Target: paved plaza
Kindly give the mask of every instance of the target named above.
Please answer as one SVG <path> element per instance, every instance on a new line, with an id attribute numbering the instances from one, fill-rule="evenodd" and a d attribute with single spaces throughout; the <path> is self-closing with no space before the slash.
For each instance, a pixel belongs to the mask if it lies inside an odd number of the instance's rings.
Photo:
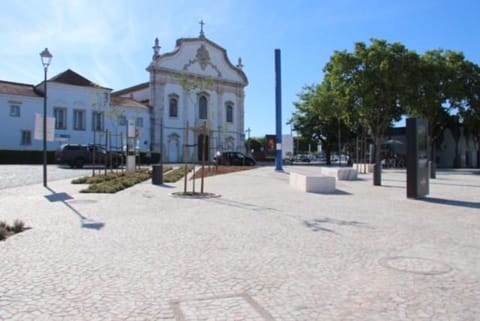
<path id="1" fill-rule="evenodd" d="M 337 181 L 335 194 L 319 194 L 297 191 L 288 185 L 288 173 L 297 167 L 287 167 L 284 172 L 276 172 L 273 167 L 260 167 L 252 170 L 205 178 L 205 191 L 221 195 L 215 198 L 187 199 L 172 197 L 170 193 L 183 190 L 183 182 L 157 186 L 148 181 L 113 195 L 78 193 L 84 186 L 71 184 L 69 179 L 52 180 L 47 190 L 39 183 L 0 189 L 0 220 L 21 219 L 31 228 L 0 243 L 0 321 L 115 321 L 119 320 L 210 321 L 381 320 L 480 320 L 480 171 L 438 171 L 437 179 L 431 180 L 429 197 L 423 200 L 406 199 L 406 171 L 387 170 L 382 173 L 382 187 L 373 187 L 371 175 L 360 175 L 357 181 Z M 319 168 L 304 167 L 314 173 Z"/>

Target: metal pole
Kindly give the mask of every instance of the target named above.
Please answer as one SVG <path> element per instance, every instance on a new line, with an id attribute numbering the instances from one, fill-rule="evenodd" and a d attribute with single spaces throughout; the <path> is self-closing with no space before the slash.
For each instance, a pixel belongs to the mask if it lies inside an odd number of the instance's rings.
<path id="1" fill-rule="evenodd" d="M 282 164 L 282 124 L 281 115 L 282 111 L 281 100 L 281 54 L 280 49 L 275 49 L 275 81 L 276 85 L 275 89 L 276 107 L 276 162 L 275 160 L 276 166 L 276 171 L 283 171 Z"/>
<path id="2" fill-rule="evenodd" d="M 186 124 L 184 142 L 184 194 L 188 193 L 187 192 L 187 176 L 188 172 L 187 168 L 188 164 L 188 155 L 187 157 L 188 149 L 188 131 L 189 123 L 187 120 Z"/>
<path id="3" fill-rule="evenodd" d="M 203 126 L 202 131 L 203 135 L 202 140 L 202 158 L 201 177 L 201 193 L 203 196 L 204 192 L 204 171 L 206 155 L 206 141 L 207 127 L 206 122 L 205 120 Z"/>
<path id="4" fill-rule="evenodd" d="M 247 153 L 248 155 L 251 151 L 250 150 L 250 134 L 251 130 L 249 127 L 246 131 L 248 135 L 247 140 Z"/>
<path id="5" fill-rule="evenodd" d="M 43 186 L 47 188 L 47 117 L 47 68 L 45 65 L 44 70 L 44 96 L 43 117 Z"/>

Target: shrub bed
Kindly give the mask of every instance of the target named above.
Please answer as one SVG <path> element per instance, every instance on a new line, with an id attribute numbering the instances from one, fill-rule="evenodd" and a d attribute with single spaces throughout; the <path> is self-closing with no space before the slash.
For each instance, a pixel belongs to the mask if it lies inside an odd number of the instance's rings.
<path id="1" fill-rule="evenodd" d="M 25 225 L 23 221 L 17 219 L 17 220 L 14 221 L 13 225 L 9 225 L 4 221 L 0 221 L 0 241 L 7 239 L 8 237 L 21 232 L 25 230 Z"/>

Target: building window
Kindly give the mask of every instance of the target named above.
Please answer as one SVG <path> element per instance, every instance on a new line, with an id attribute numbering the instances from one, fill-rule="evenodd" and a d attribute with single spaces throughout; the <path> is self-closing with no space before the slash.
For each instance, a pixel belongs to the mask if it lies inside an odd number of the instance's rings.
<path id="1" fill-rule="evenodd" d="M 30 145 L 32 144 L 31 139 L 31 131 L 27 130 L 22 130 L 21 133 L 21 145 Z"/>
<path id="2" fill-rule="evenodd" d="M 20 117 L 20 105 L 10 105 L 10 116 L 13 117 Z"/>
<path id="3" fill-rule="evenodd" d="M 57 108 L 59 107 L 55 108 L 54 107 L 55 125 L 55 129 L 66 129 L 67 127 L 67 109 L 65 108 Z"/>
<path id="4" fill-rule="evenodd" d="M 203 95 L 199 97 L 199 118 L 202 119 L 208 119 L 207 104 L 207 98 Z"/>
<path id="5" fill-rule="evenodd" d="M 80 110 L 76 109 L 73 113 L 73 118 L 74 130 L 85 130 L 86 116 L 85 110 Z"/>
<path id="6" fill-rule="evenodd" d="M 118 117 L 118 125 L 123 126 L 127 125 L 127 120 L 125 115 L 121 115 L 119 116 Z"/>
<path id="7" fill-rule="evenodd" d="M 229 104 L 226 105 L 226 122 L 233 123 L 233 105 L 229 103 Z"/>
<path id="8" fill-rule="evenodd" d="M 178 117 L 178 102 L 177 98 L 172 97 L 169 101 L 169 117 Z"/>
<path id="9" fill-rule="evenodd" d="M 143 118 L 141 117 L 137 117 L 136 120 L 136 127 L 143 127 Z"/>
<path id="10" fill-rule="evenodd" d="M 92 116 L 92 130 L 95 131 L 103 131 L 104 127 L 104 116 L 103 112 L 95 111 L 93 111 Z"/>

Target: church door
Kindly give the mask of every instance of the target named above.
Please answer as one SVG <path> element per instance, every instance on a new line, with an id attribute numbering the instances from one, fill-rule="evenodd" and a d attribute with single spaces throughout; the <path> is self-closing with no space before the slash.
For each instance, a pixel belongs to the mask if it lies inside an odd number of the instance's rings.
<path id="1" fill-rule="evenodd" d="M 171 162 L 178 162 L 179 148 L 179 146 L 178 139 L 171 139 L 170 141 L 169 139 L 168 150 L 168 161 Z"/>
<path id="2" fill-rule="evenodd" d="M 205 161 L 208 161 L 209 159 L 209 137 L 207 134 L 205 137 L 205 147 L 204 144 L 204 135 L 202 134 L 201 133 L 198 137 L 198 161 L 202 161 L 203 157 L 203 153 L 205 150 Z"/>

